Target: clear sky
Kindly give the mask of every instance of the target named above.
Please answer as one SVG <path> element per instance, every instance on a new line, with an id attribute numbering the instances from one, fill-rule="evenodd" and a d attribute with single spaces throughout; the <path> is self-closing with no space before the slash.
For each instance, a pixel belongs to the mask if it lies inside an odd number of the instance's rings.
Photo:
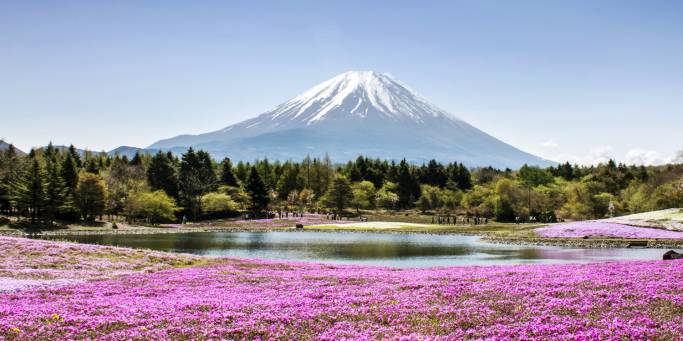
<path id="1" fill-rule="evenodd" d="M 521 149 L 558 161 L 593 162 L 610 156 L 628 162 L 662 162 L 683 148 L 683 1 L 616 1 L 247 1 L 109 1 L 0 1 L 0 137 L 24 149 L 49 142 L 99 150 L 125 145 L 144 147 L 160 139 L 183 133 L 200 133 L 216 130 L 268 110 L 320 82 L 349 70 L 372 70 L 389 73 L 440 106 L 485 131 Z"/>

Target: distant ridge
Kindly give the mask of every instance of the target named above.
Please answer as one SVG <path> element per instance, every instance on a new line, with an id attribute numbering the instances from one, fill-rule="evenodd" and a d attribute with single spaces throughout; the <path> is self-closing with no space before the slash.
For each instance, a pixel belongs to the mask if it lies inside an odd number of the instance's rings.
<path id="1" fill-rule="evenodd" d="M 493 166 L 499 168 L 518 168 L 523 164 L 547 166 L 555 163 L 520 150 L 489 135 L 434 105 L 387 74 L 370 71 L 351 71 L 337 76 L 316 86 L 269 111 L 258 116 L 213 132 L 197 135 L 181 135 L 154 143 L 148 148 L 183 152 L 189 147 L 206 150 L 215 158 L 230 157 L 235 160 L 252 160 L 266 157 L 280 160 L 301 159 L 308 155 L 320 157 L 328 153 L 334 162 L 343 162 L 361 155 L 397 160 L 404 158 L 413 162 L 422 162 L 432 159 L 448 162 L 458 161 L 470 166 Z"/>
<path id="2" fill-rule="evenodd" d="M 135 153 L 140 153 L 141 155 L 152 154 L 156 154 L 160 149 L 145 148 L 141 148 L 128 146 L 121 146 L 107 152 L 108 155 L 113 156 L 118 155 L 122 157 L 123 156 L 130 158 L 134 157 Z"/>
<path id="3" fill-rule="evenodd" d="M 5 140 L 0 140 L 0 151 L 3 151 L 8 149 L 10 145 L 10 144 L 4 141 Z M 18 155 L 25 155 L 25 152 L 24 152 L 15 146 L 14 147 Z"/>

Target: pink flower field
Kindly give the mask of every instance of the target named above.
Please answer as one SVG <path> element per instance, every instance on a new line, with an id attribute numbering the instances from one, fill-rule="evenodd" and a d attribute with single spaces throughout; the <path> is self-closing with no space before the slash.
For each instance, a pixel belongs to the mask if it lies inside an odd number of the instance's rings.
<path id="1" fill-rule="evenodd" d="M 683 334 L 683 261 L 618 262 L 575 265 L 539 265 L 410 269 L 312 264 L 215 258 L 205 264 L 181 268 L 170 267 L 154 272 L 140 272 L 48 288 L 31 288 L 0 293 L 0 339 L 193 339 L 491 339 L 571 339 L 582 340 L 605 339 L 645 339 L 664 340 L 681 339 Z M 18 248 L 41 249 L 59 249 L 67 245 L 62 263 L 76 263 L 76 257 L 69 262 L 68 257 L 96 247 L 15 239 L 9 242 Z M 51 263 L 62 272 L 55 277 L 77 278 L 83 275 L 77 266 L 45 262 L 40 259 L 52 257 L 49 252 L 30 257 L 40 266 Z M 17 267 L 28 270 L 33 262 L 16 251 L 12 257 L 25 259 L 3 264 Z M 102 248 L 102 252 L 119 253 L 126 258 L 129 249 Z M 4 246 L 10 238 L 2 238 L 0 242 Z"/>
<path id="2" fill-rule="evenodd" d="M 634 226 L 610 222 L 598 221 L 581 221 L 568 223 L 552 225 L 536 229 L 535 233 L 543 237 L 556 237 L 579 238 L 586 236 L 593 237 L 635 238 L 652 239 L 683 239 L 683 232 L 671 231 L 662 229 L 641 227 Z"/>
<path id="3" fill-rule="evenodd" d="M 97 279 L 109 278 L 120 275 L 135 273 L 142 271 L 148 272 L 205 262 L 203 258 L 196 256 L 112 247 L 61 242 L 53 242 L 0 236 L 0 292 L 23 289 L 29 287 L 51 287 Z"/>

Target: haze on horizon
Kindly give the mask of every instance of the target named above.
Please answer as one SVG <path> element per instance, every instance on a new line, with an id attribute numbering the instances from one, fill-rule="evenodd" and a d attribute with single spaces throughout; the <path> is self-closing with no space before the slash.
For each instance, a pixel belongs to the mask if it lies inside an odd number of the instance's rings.
<path id="1" fill-rule="evenodd" d="M 264 112 L 327 79 L 349 70 L 373 70 L 392 74 L 438 106 L 517 148 L 552 160 L 594 164 L 612 157 L 624 162 L 653 164 L 671 161 L 683 145 L 680 131 L 683 126 L 683 2 L 605 1 L 527 1 L 511 3 L 477 2 L 349 2 L 243 3 L 119 2 L 106 4 L 77 1 L 50 4 L 28 1 L 0 4 L 0 98 L 0 137 L 24 150 L 51 142 L 104 151 L 123 145 L 145 147 L 158 140 L 185 133 L 197 134 L 217 130 Z"/>

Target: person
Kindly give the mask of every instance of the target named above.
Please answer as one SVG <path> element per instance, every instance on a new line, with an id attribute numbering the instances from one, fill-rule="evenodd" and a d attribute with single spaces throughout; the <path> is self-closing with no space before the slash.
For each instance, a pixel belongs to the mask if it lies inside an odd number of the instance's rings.
<path id="1" fill-rule="evenodd" d="M 183 225 L 187 223 L 187 216 L 185 215 L 183 215 L 182 219 L 182 223 Z"/>

